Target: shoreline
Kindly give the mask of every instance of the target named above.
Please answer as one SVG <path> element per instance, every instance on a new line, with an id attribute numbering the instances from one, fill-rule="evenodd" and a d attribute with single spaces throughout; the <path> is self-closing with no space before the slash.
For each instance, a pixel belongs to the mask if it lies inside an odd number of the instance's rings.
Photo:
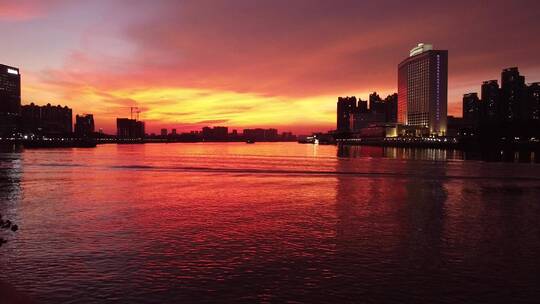
<path id="1" fill-rule="evenodd" d="M 409 138 L 386 138 L 382 139 L 338 139 L 336 145 L 353 146 L 374 146 L 385 147 L 408 148 L 434 149 L 453 150 L 468 152 L 496 151 L 507 150 L 540 152 L 540 142 L 517 142 L 513 141 L 495 142 L 489 142 L 473 141 L 461 142 L 454 140 L 438 140 L 435 138 L 431 139 Z"/>
<path id="2" fill-rule="evenodd" d="M 540 154 L 540 142 L 482 142 L 478 141 L 460 142 L 453 140 L 442 141 L 444 140 L 420 138 L 379 138 L 375 139 L 339 139 L 335 142 L 331 143 L 322 143 L 316 144 L 308 142 L 286 141 L 261 141 L 255 143 L 292 143 L 314 145 L 353 146 L 389 147 L 400 148 L 431 149 L 450 150 L 466 152 L 488 152 L 511 151 L 535 152 Z M 0 147 L 14 146 L 31 149 L 77 148 L 94 148 L 100 145 L 116 144 L 121 145 L 138 145 L 142 144 L 201 143 L 246 143 L 242 141 L 175 141 L 148 139 L 119 140 L 115 139 L 74 139 L 21 140 L 4 140 L 0 141 Z"/>

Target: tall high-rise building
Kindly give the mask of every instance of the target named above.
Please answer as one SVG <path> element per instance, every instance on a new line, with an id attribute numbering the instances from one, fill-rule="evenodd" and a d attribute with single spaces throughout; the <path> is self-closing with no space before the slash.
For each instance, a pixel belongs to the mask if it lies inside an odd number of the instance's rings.
<path id="1" fill-rule="evenodd" d="M 394 94 L 387 96 L 384 101 L 385 102 L 386 110 L 386 114 L 385 112 L 386 118 L 386 122 L 393 123 L 397 122 L 398 102 L 398 95 L 399 94 L 395 93 Z"/>
<path id="2" fill-rule="evenodd" d="M 20 118 L 21 96 L 21 78 L 18 67 L 16 68 L 0 64 L 0 136 L 9 135 L 11 136 L 15 131 Z"/>
<path id="3" fill-rule="evenodd" d="M 488 81 L 484 81 L 481 87 L 481 91 L 482 119 L 487 122 L 495 122 L 499 120 L 500 116 L 499 112 L 500 108 L 500 89 L 497 80 L 490 80 Z"/>
<path id="4" fill-rule="evenodd" d="M 508 122 L 518 121 L 522 119 L 526 110 L 526 104 L 524 99 L 525 91 L 525 80 L 524 76 L 520 75 L 519 71 L 517 67 L 503 69 L 501 76 L 501 106 L 500 111 L 502 120 Z"/>
<path id="5" fill-rule="evenodd" d="M 463 96 L 463 105 L 462 109 L 463 117 L 464 121 L 469 124 L 476 124 L 479 122 L 480 114 L 480 100 L 477 93 L 468 93 Z"/>
<path id="6" fill-rule="evenodd" d="M 540 82 L 536 82 L 531 84 L 527 87 L 527 96 L 530 111 L 529 118 L 530 119 L 534 121 L 540 121 Z"/>
<path id="7" fill-rule="evenodd" d="M 145 125 L 143 121 L 139 121 L 134 119 L 122 118 L 117 118 L 117 139 L 140 139 L 144 138 L 145 134 Z"/>
<path id="8" fill-rule="evenodd" d="M 357 100 L 355 96 L 351 97 L 338 97 L 337 108 L 337 132 L 348 132 L 352 131 L 353 119 L 353 114 L 356 110 L 357 106 Z"/>
<path id="9" fill-rule="evenodd" d="M 82 115 L 76 115 L 75 128 L 75 133 L 77 136 L 84 137 L 91 137 L 95 131 L 94 119 L 92 114 L 86 114 Z"/>
<path id="10" fill-rule="evenodd" d="M 540 134 L 539 128 L 540 118 L 540 83 L 534 83 L 526 85 L 524 76 L 520 75 L 518 67 L 504 69 L 501 74 L 501 87 L 499 87 L 497 80 L 484 81 L 481 88 L 481 100 L 479 101 L 476 93 L 466 94 L 463 99 L 463 120 L 468 123 L 468 127 L 474 127 L 481 137 L 496 139 L 505 138 L 537 138 Z"/>
<path id="11" fill-rule="evenodd" d="M 385 103 L 384 102 L 380 96 L 375 92 L 369 95 L 369 109 L 374 112 L 379 113 L 385 113 L 386 111 Z"/>
<path id="12" fill-rule="evenodd" d="M 368 102 L 367 100 L 363 100 L 360 98 L 359 97 L 357 104 L 357 106 L 356 111 L 360 113 L 368 113 L 369 111 L 368 106 Z"/>
<path id="13" fill-rule="evenodd" d="M 398 67 L 398 122 L 404 124 L 416 127 L 420 130 L 422 134 L 441 135 L 445 135 L 447 126 L 448 70 L 448 51 L 444 50 L 434 50 L 431 45 L 421 43 L 410 51 L 410 56 L 400 63 Z"/>

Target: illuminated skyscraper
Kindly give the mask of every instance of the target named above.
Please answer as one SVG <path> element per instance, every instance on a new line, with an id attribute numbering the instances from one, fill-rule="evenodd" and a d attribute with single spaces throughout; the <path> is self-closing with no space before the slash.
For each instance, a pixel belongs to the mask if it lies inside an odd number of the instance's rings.
<path id="1" fill-rule="evenodd" d="M 399 123 L 417 127 L 420 133 L 434 135 L 445 135 L 447 126 L 447 106 L 448 84 L 448 51 L 444 50 L 434 50 L 431 45 L 421 43 L 410 51 L 410 56 L 399 64 L 398 69 L 398 121 Z"/>
<path id="2" fill-rule="evenodd" d="M 21 97 L 21 80 L 19 70 L 20 69 L 0 64 L 0 136 L 7 135 L 11 136 L 16 129 L 20 117 Z"/>

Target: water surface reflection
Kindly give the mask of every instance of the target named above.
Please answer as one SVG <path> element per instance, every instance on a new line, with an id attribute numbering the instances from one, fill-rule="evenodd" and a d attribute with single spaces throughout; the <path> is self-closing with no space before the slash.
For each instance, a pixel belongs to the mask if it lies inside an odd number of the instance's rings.
<path id="1" fill-rule="evenodd" d="M 420 151 L 366 147 L 339 147 L 275 143 L 235 144 L 110 145 L 89 149 L 30 150 L 22 152 L 2 152 L 0 197 L 8 200 L 0 208 L 18 218 L 22 227 L 14 240 L 2 248 L 0 280 L 14 280 L 17 287 L 42 303 L 80 303 L 147 302 L 151 303 L 266 302 L 300 302 L 313 303 L 346 302 L 514 302 L 533 302 L 540 294 L 535 278 L 540 271 L 540 229 L 536 222 L 540 216 L 540 175 L 536 164 L 468 161 L 441 161 L 452 158 L 452 151 Z"/>
<path id="2" fill-rule="evenodd" d="M 508 162 L 531 163 L 540 163 L 540 151 L 534 151 L 524 150 L 520 151 L 502 150 L 470 151 L 454 150 L 427 148 L 413 148 L 391 147 L 365 146 L 338 145 L 338 157 L 351 157 L 355 158 L 362 157 L 381 157 L 395 159 L 420 160 L 442 161 L 453 160 L 472 160 L 492 162 Z"/>

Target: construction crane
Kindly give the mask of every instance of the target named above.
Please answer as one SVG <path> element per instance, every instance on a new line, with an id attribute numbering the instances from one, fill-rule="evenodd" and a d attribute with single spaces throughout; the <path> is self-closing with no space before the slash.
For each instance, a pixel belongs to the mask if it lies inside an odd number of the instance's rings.
<path id="1" fill-rule="evenodd" d="M 130 109 L 131 113 L 130 118 L 133 119 L 133 113 L 137 114 L 136 115 L 136 120 L 139 120 L 139 116 L 141 112 L 141 110 L 137 107 L 130 107 Z"/>
<path id="2" fill-rule="evenodd" d="M 130 106 L 132 107 L 120 107 L 123 108 L 129 108 L 130 110 L 130 119 L 134 120 L 133 119 L 135 113 L 136 120 L 139 120 L 140 113 L 142 113 L 142 109 L 141 111 L 140 108 L 135 106 Z"/>

